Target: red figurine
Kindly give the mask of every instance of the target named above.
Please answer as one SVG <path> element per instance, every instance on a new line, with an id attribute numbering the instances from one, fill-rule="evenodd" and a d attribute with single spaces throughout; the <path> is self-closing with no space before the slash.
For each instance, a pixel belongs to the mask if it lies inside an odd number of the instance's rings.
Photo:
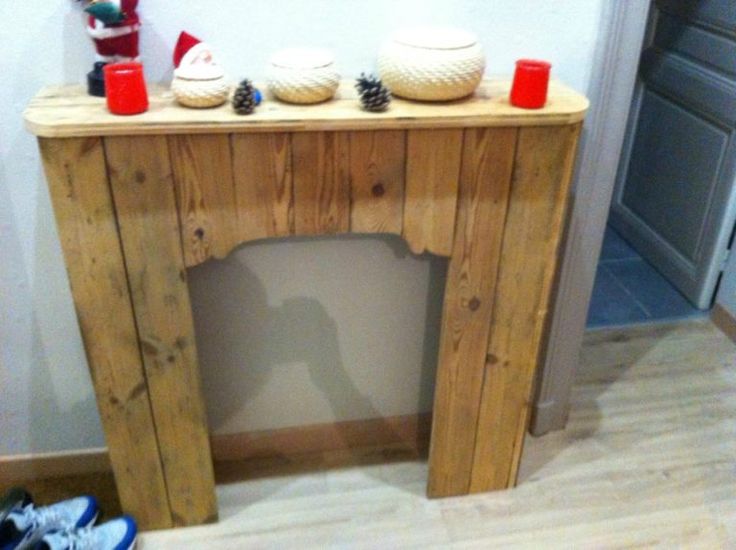
<path id="1" fill-rule="evenodd" d="M 139 0 L 92 0 L 85 9 L 89 16 L 87 24 L 87 32 L 94 41 L 97 55 L 97 61 L 106 62 L 124 62 L 137 61 L 139 56 L 139 35 L 140 21 L 136 11 Z"/>
<path id="2" fill-rule="evenodd" d="M 84 11 L 89 14 L 86 26 L 86 30 L 94 42 L 96 51 L 96 60 L 93 71 L 88 74 L 88 91 L 90 95 L 99 96 L 105 96 L 103 72 L 102 67 L 108 63 L 129 62 L 138 61 L 139 53 L 139 38 L 140 20 L 136 11 L 140 0 L 85 0 L 86 4 Z"/>

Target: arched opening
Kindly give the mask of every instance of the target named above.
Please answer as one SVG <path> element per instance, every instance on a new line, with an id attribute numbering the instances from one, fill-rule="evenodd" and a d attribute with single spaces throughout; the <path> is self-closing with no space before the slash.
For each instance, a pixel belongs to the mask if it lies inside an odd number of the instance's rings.
<path id="1" fill-rule="evenodd" d="M 355 447 L 402 441 L 406 434 L 396 432 L 391 420 L 378 424 L 379 419 L 422 415 L 423 430 L 417 441 L 406 442 L 406 450 L 426 451 L 428 420 L 433 398 L 447 260 L 434 255 L 413 255 L 400 237 L 390 235 L 346 235 L 334 237 L 290 238 L 252 242 L 237 248 L 222 260 L 211 260 L 187 270 L 202 381 L 215 461 L 283 457 L 284 452 L 318 452 L 344 448 L 346 461 Z M 279 440 L 280 436 L 293 438 L 309 434 L 309 428 L 287 434 L 283 429 L 319 425 L 315 441 L 285 451 Z M 371 435 L 380 427 L 386 432 L 378 438 Z M 238 446 L 255 438 L 260 443 Z"/>

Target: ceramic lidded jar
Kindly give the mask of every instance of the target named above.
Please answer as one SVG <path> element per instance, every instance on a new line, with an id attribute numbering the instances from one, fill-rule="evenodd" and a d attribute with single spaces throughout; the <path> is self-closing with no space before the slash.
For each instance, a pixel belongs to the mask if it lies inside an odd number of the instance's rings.
<path id="1" fill-rule="evenodd" d="M 280 100 L 291 103 L 304 104 L 318 103 L 329 99 L 333 97 L 339 85 L 339 75 L 335 67 L 333 54 L 327 50 L 314 48 L 292 48 L 279 51 L 271 57 L 267 73 L 267 80 L 270 91 Z"/>
<path id="2" fill-rule="evenodd" d="M 383 82 L 395 95 L 409 99 L 428 101 L 442 101 L 462 98 L 473 93 L 481 81 L 485 67 L 485 55 L 475 35 L 464 30 L 449 28 L 418 27 L 400 30 L 383 46 L 378 59 L 378 71 Z"/>

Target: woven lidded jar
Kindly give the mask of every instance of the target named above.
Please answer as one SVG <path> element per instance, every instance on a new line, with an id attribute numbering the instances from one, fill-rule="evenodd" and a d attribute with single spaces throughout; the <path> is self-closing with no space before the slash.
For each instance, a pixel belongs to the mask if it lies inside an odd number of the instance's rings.
<path id="1" fill-rule="evenodd" d="M 462 98 L 473 93 L 481 81 L 485 67 L 485 56 L 474 34 L 460 29 L 446 28 L 418 27 L 399 31 L 383 46 L 378 59 L 378 71 L 383 82 L 395 95 L 410 99 L 429 101 L 440 101 Z"/>
<path id="2" fill-rule="evenodd" d="M 176 75 L 172 82 L 171 87 L 173 94 L 179 103 L 187 107 L 196 108 L 208 108 L 218 106 L 227 101 L 231 85 L 225 80 L 224 76 L 220 76 L 208 79 L 196 78 L 189 78 L 180 75 Z"/>
<path id="3" fill-rule="evenodd" d="M 321 102 L 332 98 L 339 85 L 339 75 L 335 67 L 333 55 L 328 50 L 307 48 L 292 48 L 279 51 L 271 57 L 267 74 L 268 87 L 277 98 L 283 101 L 300 104 L 308 104 Z"/>
<path id="4" fill-rule="evenodd" d="M 201 43 L 184 56 L 179 67 L 175 68 L 171 89 L 177 101 L 182 105 L 193 108 L 207 108 L 219 106 L 227 101 L 231 86 L 225 77 L 224 69 L 217 63 L 207 44 Z"/>

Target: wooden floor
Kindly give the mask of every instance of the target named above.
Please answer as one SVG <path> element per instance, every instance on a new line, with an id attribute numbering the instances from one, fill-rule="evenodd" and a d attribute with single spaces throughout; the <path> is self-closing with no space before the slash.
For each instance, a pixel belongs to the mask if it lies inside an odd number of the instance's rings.
<path id="1" fill-rule="evenodd" d="M 566 431 L 527 440 L 519 488 L 492 494 L 430 501 L 424 497 L 427 463 L 419 460 L 270 477 L 217 486 L 221 521 L 211 526 L 147 533 L 140 538 L 141 549 L 347 548 L 493 548 L 497 547 L 574 548 L 641 547 L 736 548 L 736 347 L 708 322 L 588 333 L 583 360 L 574 392 L 569 426 Z"/>

